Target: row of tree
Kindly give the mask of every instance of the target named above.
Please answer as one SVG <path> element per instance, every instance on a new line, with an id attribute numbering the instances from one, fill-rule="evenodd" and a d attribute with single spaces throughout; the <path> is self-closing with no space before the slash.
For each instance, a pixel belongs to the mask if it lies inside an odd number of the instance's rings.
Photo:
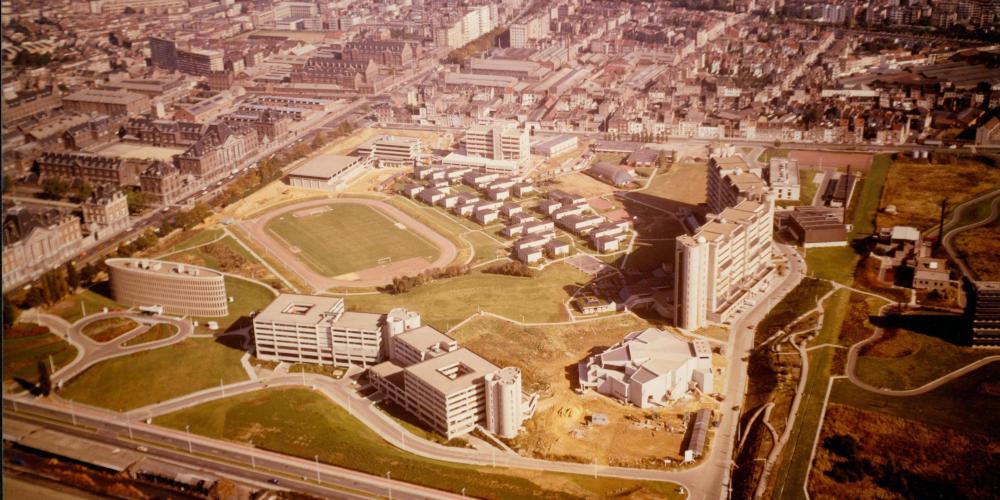
<path id="1" fill-rule="evenodd" d="M 498 264 L 488 267 L 483 271 L 486 273 L 504 275 L 522 277 L 535 277 L 535 271 L 521 261 L 509 261 L 504 263 Z"/>
<path id="2" fill-rule="evenodd" d="M 411 276 L 394 277 L 389 289 L 390 293 L 399 294 L 406 293 L 424 284 L 440 279 L 452 278 L 470 273 L 470 267 L 465 265 L 455 265 L 442 268 L 435 268 L 427 270 L 419 274 Z"/>

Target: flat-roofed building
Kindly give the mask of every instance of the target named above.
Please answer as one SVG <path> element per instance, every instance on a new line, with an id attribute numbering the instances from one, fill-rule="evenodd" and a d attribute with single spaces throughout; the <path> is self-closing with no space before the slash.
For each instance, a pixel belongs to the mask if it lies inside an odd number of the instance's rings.
<path id="1" fill-rule="evenodd" d="M 369 159 L 374 166 L 381 167 L 414 167 L 421 160 L 421 153 L 422 141 L 418 138 L 399 136 L 384 135 L 372 138 L 361 145 L 355 153 L 358 157 Z"/>
<path id="2" fill-rule="evenodd" d="M 989 347 L 993 348 L 1000 347 L 1000 282 L 994 281 L 974 281 L 969 284 L 970 293 L 967 308 L 967 314 L 971 317 L 972 327 L 972 343 L 974 347 Z"/>
<path id="3" fill-rule="evenodd" d="M 224 275 L 217 271 L 199 266 L 151 259 L 129 258 L 114 258 L 105 260 L 109 270 L 112 294 L 115 301 L 128 306 L 160 306 L 168 313 L 207 317 L 220 317 L 227 316 L 229 312 Z"/>
<path id="4" fill-rule="evenodd" d="M 63 98 L 63 108 L 68 111 L 73 111 L 81 113 L 92 113 L 111 115 L 124 115 L 141 114 L 150 110 L 151 102 L 148 96 L 123 89 L 114 90 L 94 89 L 84 89 Z"/>
<path id="5" fill-rule="evenodd" d="M 383 348 L 382 315 L 346 311 L 343 298 L 292 294 L 281 294 L 269 305 L 255 315 L 253 319 L 253 329 L 256 354 L 261 359 L 288 362 L 343 366 L 352 364 L 364 367 L 377 363 L 382 357 Z"/>
<path id="6" fill-rule="evenodd" d="M 468 73 L 483 74 L 514 77 L 526 82 L 536 82 L 542 79 L 550 70 L 546 67 L 533 61 L 510 59 L 484 59 L 476 58 L 469 61 Z"/>
<path id="7" fill-rule="evenodd" d="M 511 438 L 516 436 L 524 420 L 533 413 L 538 397 L 523 395 L 520 370 L 510 367 L 501 369 L 473 352 L 459 346 L 455 340 L 429 326 L 421 326 L 419 315 L 402 309 L 394 309 L 385 317 L 389 359 L 370 369 L 369 373 L 372 384 L 391 400 L 404 408 L 432 429 L 450 439 L 469 433 L 478 425 L 502 437 Z"/>
<path id="8" fill-rule="evenodd" d="M 496 160 L 509 161 L 519 164 L 526 162 L 530 159 L 530 140 L 528 130 L 520 127 L 516 122 L 499 122 L 488 124 L 480 124 L 467 129 L 465 137 L 466 155 Z"/>
<path id="9" fill-rule="evenodd" d="M 357 175 L 363 167 L 362 159 L 356 156 L 332 155 L 321 155 L 294 170 L 289 176 L 289 182 L 291 186 L 311 189 L 334 190 L 340 188 L 343 184 Z"/>
<path id="10" fill-rule="evenodd" d="M 847 246 L 847 229 L 835 211 L 822 207 L 802 206 L 796 208 L 788 215 L 787 226 L 795 236 L 799 244 L 805 248 L 833 246 Z"/>
<path id="11" fill-rule="evenodd" d="M 177 50 L 177 70 L 183 73 L 199 76 L 207 76 L 215 72 L 222 72 L 225 68 L 224 55 L 222 51 L 214 50 L 190 49 L 190 50 Z"/>
<path id="12" fill-rule="evenodd" d="M 746 200 L 713 216 L 693 234 L 677 237 L 675 253 L 675 325 L 692 331 L 711 322 L 721 323 L 730 321 L 742 305 L 760 290 L 770 273 L 771 251 L 773 232 L 773 197 L 767 196 L 764 202 Z"/>
<path id="13" fill-rule="evenodd" d="M 712 157 L 709 163 L 707 181 L 707 205 L 711 213 L 718 213 L 727 207 L 733 206 L 743 199 L 753 198 L 758 200 L 768 188 L 763 180 L 763 168 L 751 166 L 740 156 Z"/>
<path id="14" fill-rule="evenodd" d="M 704 394 L 714 390 L 711 353 L 711 348 L 706 340 L 687 341 L 673 334 L 654 328 L 644 330 L 630 333 L 619 343 L 600 354 L 590 357 L 578 365 L 580 387 L 593 390 L 643 408 L 653 408 L 681 397 L 695 386 Z"/>
<path id="15" fill-rule="evenodd" d="M 791 158 L 774 157 L 770 159 L 767 177 L 768 182 L 775 196 L 776 200 L 799 200 L 801 192 L 799 169 L 798 161 Z M 805 202 L 809 203 L 813 200 L 804 200 Z"/>
<path id="16" fill-rule="evenodd" d="M 556 156 L 571 150 L 577 147 L 579 143 L 577 136 L 571 135 L 559 135 L 547 139 L 535 145 L 531 146 L 531 152 L 538 155 L 548 157 Z"/>

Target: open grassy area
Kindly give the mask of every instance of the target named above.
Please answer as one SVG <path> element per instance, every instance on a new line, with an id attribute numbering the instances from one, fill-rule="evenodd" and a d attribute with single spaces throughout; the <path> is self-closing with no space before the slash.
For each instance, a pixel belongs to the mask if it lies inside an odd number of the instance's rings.
<path id="1" fill-rule="evenodd" d="M 78 350 L 71 344 L 44 328 L 33 324 L 20 323 L 15 325 L 15 329 L 24 331 L 24 336 L 12 336 L 6 331 L 2 342 L 3 364 L 3 380 L 7 382 L 18 378 L 33 382 L 38 378 L 37 362 L 44 362 L 48 365 L 50 356 L 57 370 L 74 359 Z"/>
<path id="2" fill-rule="evenodd" d="M 878 227 L 886 227 L 896 225 L 914 226 L 921 230 L 925 230 L 938 225 L 941 199 L 949 200 L 949 211 L 956 205 L 989 190 L 996 189 L 1000 182 L 1000 167 L 991 166 L 972 158 L 961 158 L 950 164 L 914 162 L 908 159 L 897 159 L 888 174 L 881 203 L 882 207 L 891 204 L 896 206 L 897 213 L 893 214 L 882 213 L 878 214 Z"/>
<path id="3" fill-rule="evenodd" d="M 171 244 L 163 250 L 162 254 L 177 252 L 203 245 L 218 238 L 223 235 L 223 230 L 219 229 L 203 229 L 184 232 L 177 236 L 175 240 L 168 242 Z"/>
<path id="4" fill-rule="evenodd" d="M 923 385 L 986 356 L 995 354 L 987 350 L 959 346 L 942 339 L 904 329 L 887 329 L 879 341 L 868 345 L 858 358 L 856 369 L 857 376 L 870 385 L 897 390 L 912 389 Z"/>
<path id="5" fill-rule="evenodd" d="M 849 240 L 859 236 L 867 236 L 875 231 L 876 216 L 878 211 L 884 185 L 892 164 L 891 158 L 887 155 L 882 154 L 874 156 L 870 169 L 863 179 L 863 185 L 855 189 L 855 193 L 850 206 L 850 218 L 853 224 L 853 229 L 849 235 Z"/>
<path id="6" fill-rule="evenodd" d="M 161 323 L 152 326 L 145 332 L 127 341 L 122 345 L 129 346 L 139 345 L 169 338 L 176 334 L 178 332 L 177 327 L 171 324 Z"/>
<path id="7" fill-rule="evenodd" d="M 629 195 L 668 210 L 682 206 L 692 207 L 706 201 L 707 177 L 707 164 L 703 162 L 684 162 L 674 164 L 665 172 L 658 173 L 651 182 L 648 189 Z"/>
<path id="8" fill-rule="evenodd" d="M 991 363 L 922 395 L 908 397 L 884 396 L 861 389 L 845 379 L 835 380 L 830 398 L 832 402 L 880 412 L 933 425 L 941 426 L 982 435 L 986 440 L 993 440 L 1000 421 L 1000 393 L 997 389 L 997 382 L 1000 378 L 1000 363 Z"/>
<path id="9" fill-rule="evenodd" d="M 589 281 L 587 275 L 566 264 L 559 263 L 548 267 L 531 278 L 517 277 L 476 272 L 455 278 L 430 283 L 403 294 L 352 295 L 345 297 L 347 307 L 353 311 L 384 312 L 394 307 L 403 307 L 420 313 L 426 323 L 442 330 L 450 328 L 481 309 L 520 321 L 535 322 L 550 322 L 568 320 L 563 304 L 579 286 Z"/>
<path id="10" fill-rule="evenodd" d="M 848 245 L 843 247 L 823 247 L 806 249 L 806 259 L 808 276 L 834 281 L 843 284 L 849 284 L 853 282 L 855 272 L 860 256 Z"/>
<path id="11" fill-rule="evenodd" d="M 240 362 L 243 352 L 238 345 L 225 345 L 214 339 L 190 338 L 169 346 L 111 359 L 98 363 L 68 382 L 60 393 L 62 397 L 81 403 L 122 411 L 160 402 L 218 385 L 246 380 L 247 376 Z M 243 339 L 228 339 L 235 344 Z"/>
<path id="12" fill-rule="evenodd" d="M 232 237 L 225 237 L 215 242 L 199 247 L 171 254 L 164 260 L 186 263 L 257 279 L 272 279 L 271 275 L 258 260 Z"/>
<path id="13" fill-rule="evenodd" d="M 653 498 L 678 498 L 676 485 L 553 473 L 543 473 L 510 469 L 455 465 L 417 457 L 390 446 L 382 438 L 342 409 L 318 393 L 302 389 L 271 389 L 212 402 L 156 418 L 155 423 L 169 427 L 183 429 L 186 424 L 197 434 L 244 443 L 253 442 L 257 447 L 310 459 L 317 455 L 322 462 L 381 476 L 391 470 L 392 478 L 458 493 L 464 488 L 467 496 L 486 498 L 549 498 L 604 497 L 622 495 Z"/>
<path id="14" fill-rule="evenodd" d="M 204 324 L 210 320 L 218 323 L 220 332 L 241 328 L 250 324 L 249 313 L 259 310 L 272 302 L 276 295 L 271 290 L 251 281 L 229 276 L 224 277 L 227 295 L 235 300 L 228 304 L 229 314 L 221 318 L 216 317 L 194 318 L 200 323 L 197 329 L 200 334 L 209 332 Z"/>
<path id="15" fill-rule="evenodd" d="M 502 244 L 483 232 L 476 231 L 463 234 L 462 238 L 470 242 L 473 247 L 475 258 L 472 264 L 494 260 L 499 256 L 504 256 L 507 252 L 502 248 Z"/>
<path id="16" fill-rule="evenodd" d="M 270 221 L 266 228 L 293 248 L 308 265 L 321 274 L 333 277 L 378 266 L 382 258 L 389 258 L 396 261 L 419 257 L 433 263 L 440 255 L 440 249 L 408 228 L 397 226 L 393 219 L 374 208 L 358 204 L 333 204 L 326 207 L 311 208 L 307 211 L 325 210 L 314 214 L 304 214 L 288 213 Z"/>
<path id="17" fill-rule="evenodd" d="M 60 302 L 49 308 L 47 312 L 58 316 L 72 323 L 87 315 L 102 311 L 104 307 L 110 310 L 123 310 L 128 308 L 116 302 L 109 298 L 108 282 L 104 282 L 89 289 L 66 297 Z"/>
<path id="18" fill-rule="evenodd" d="M 100 342 L 108 342 L 134 329 L 140 325 L 132 319 L 121 317 L 102 318 L 88 323 L 82 328 L 82 332 L 95 341 Z"/>
<path id="19" fill-rule="evenodd" d="M 954 246 L 958 256 L 964 259 L 979 280 L 1000 281 L 1000 258 L 996 258 L 1000 253 L 1000 218 L 990 224 L 958 233 L 954 238 Z"/>

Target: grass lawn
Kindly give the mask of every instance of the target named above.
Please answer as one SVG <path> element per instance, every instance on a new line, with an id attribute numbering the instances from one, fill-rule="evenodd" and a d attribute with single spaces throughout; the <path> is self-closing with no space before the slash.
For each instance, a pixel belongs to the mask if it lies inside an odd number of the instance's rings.
<path id="1" fill-rule="evenodd" d="M 421 256 L 431 263 L 440 256 L 440 249 L 409 229 L 398 227 L 393 219 L 374 208 L 358 204 L 330 204 L 325 212 L 303 216 L 288 213 L 270 221 L 266 228 L 288 244 L 297 248 L 299 257 L 318 272 L 328 276 L 337 276 L 378 266 L 380 259 L 387 257 L 397 261 Z"/>
<path id="2" fill-rule="evenodd" d="M 450 240 L 460 249 L 455 261 L 461 263 L 472 254 L 465 241 L 457 235 L 467 232 L 470 228 L 462 223 L 462 219 L 456 218 L 436 208 L 427 206 L 401 196 L 394 196 L 384 201 L 399 209 Z M 480 229 L 478 225 L 471 229 Z"/>
<path id="3" fill-rule="evenodd" d="M 821 279 L 825 279 L 848 285 L 852 283 L 860 256 L 849 246 L 842 247 L 830 247 L 810 248 L 806 250 L 807 271 L 809 276 Z"/>
<path id="4" fill-rule="evenodd" d="M 60 393 L 62 397 L 78 402 L 119 411 L 128 410 L 170 399 L 218 385 L 221 379 L 225 384 L 246 380 L 247 376 L 240 362 L 243 352 L 236 346 L 230 347 L 213 339 L 191 338 L 169 346 L 110 359 L 94 365 L 78 376 L 68 382 Z"/>
<path id="5" fill-rule="evenodd" d="M 945 340 L 902 329 L 886 330 L 882 339 L 861 353 L 857 360 L 856 373 L 863 381 L 874 386 L 900 390 L 916 388 L 993 353 L 987 350 L 978 350 L 966 347 L 961 347 Z"/>
<path id="6" fill-rule="evenodd" d="M 170 338 L 178 332 L 177 327 L 171 324 L 161 323 L 153 326 L 143 333 L 127 341 L 122 345 L 127 346 L 133 346 Z"/>
<path id="7" fill-rule="evenodd" d="M 932 425 L 938 425 L 955 429 L 964 432 L 972 432 L 983 435 L 986 440 L 983 444 L 995 440 L 996 429 L 1000 426 L 1000 395 L 996 390 L 996 384 L 1000 377 L 1000 363 L 991 363 L 922 395 L 909 397 L 884 396 L 861 389 L 845 379 L 835 380 L 831 394 L 830 401 L 863 409 L 877 411 Z"/>
<path id="8" fill-rule="evenodd" d="M 37 380 L 38 374 L 37 364 L 41 361 L 47 364 L 50 356 L 57 370 L 71 361 L 76 357 L 77 349 L 72 345 L 43 327 L 38 327 L 39 334 L 16 337 L 9 337 L 5 335 L 2 343 L 3 363 L 3 378 L 5 382 L 19 378 L 31 381 Z M 14 327 L 31 328 L 38 326 L 31 324 L 19 324 Z"/>
<path id="9" fill-rule="evenodd" d="M 50 308 L 47 312 L 58 316 L 72 323 L 82 318 L 85 310 L 87 315 L 99 312 L 106 308 L 110 310 L 123 310 L 128 308 L 109 298 L 108 283 L 104 282 L 90 289 L 68 296 Z"/>
<path id="10" fill-rule="evenodd" d="M 780 200 L 776 201 L 776 206 L 783 207 L 787 207 L 805 205 L 811 205 L 819 186 L 814 180 L 817 173 L 817 169 L 806 168 L 802 168 L 799 173 L 800 185 L 800 195 L 798 200 Z"/>
<path id="11" fill-rule="evenodd" d="M 684 162 L 674 164 L 665 172 L 658 173 L 650 183 L 647 189 L 630 195 L 645 202 L 653 204 L 667 210 L 671 210 L 679 206 L 695 206 L 706 201 L 707 175 L 707 164 L 703 162 Z"/>
<path id="12" fill-rule="evenodd" d="M 170 247 L 164 249 L 163 254 L 177 252 L 206 244 L 218 238 L 223 235 L 223 230 L 219 229 L 203 229 L 201 230 L 190 231 L 180 234 Z"/>
<path id="13" fill-rule="evenodd" d="M 853 228 L 847 239 L 852 240 L 856 237 L 872 234 L 875 230 L 875 221 L 884 185 L 893 161 L 888 155 L 881 154 L 874 157 L 870 168 L 863 180 L 863 184 L 852 200 L 850 211 Z"/>
<path id="14" fill-rule="evenodd" d="M 227 295 L 235 300 L 228 304 L 229 314 L 223 318 L 213 317 L 195 318 L 199 323 L 196 333 L 210 333 L 204 324 L 210 321 L 218 322 L 220 332 L 249 325 L 249 313 L 259 310 L 272 302 L 275 297 L 271 290 L 253 282 L 231 276 L 224 276 Z"/>
<path id="15" fill-rule="evenodd" d="M 475 256 L 473 263 L 491 261 L 498 257 L 498 250 L 502 249 L 502 244 L 496 240 L 482 232 L 476 232 L 465 233 L 462 237 L 472 244 Z M 505 255 L 507 251 L 502 251 L 499 255 Z"/>
<path id="16" fill-rule="evenodd" d="M 879 213 L 878 224 L 881 228 L 896 225 L 914 226 L 921 230 L 935 228 L 939 221 L 941 199 L 949 200 L 949 210 L 963 201 L 971 199 L 1000 185 L 1000 168 L 991 166 L 971 158 L 956 159 L 954 164 L 941 164 L 918 162 L 913 162 L 908 159 L 898 159 L 893 165 L 888 175 L 882 200 L 882 206 L 889 204 L 895 205 L 898 213 L 892 214 Z"/>
<path id="17" fill-rule="evenodd" d="M 111 317 L 93 321 L 87 324 L 82 328 L 82 332 L 95 341 L 100 342 L 108 342 L 122 335 L 131 331 L 139 326 L 137 322 L 131 319 L 122 317 Z"/>
<path id="18" fill-rule="evenodd" d="M 535 322 L 551 322 L 568 320 L 563 304 L 578 287 L 588 281 L 587 275 L 566 264 L 559 263 L 548 267 L 531 278 L 516 277 L 475 272 L 467 275 L 423 285 L 408 293 L 396 295 L 389 294 L 353 295 L 345 297 L 346 306 L 354 311 L 384 312 L 394 307 L 403 307 L 421 313 L 425 323 L 445 331 L 481 309 L 520 321 Z"/>
<path id="19" fill-rule="evenodd" d="M 657 483 L 553 473 L 459 465 L 430 460 L 406 453 L 389 445 L 378 435 L 321 394 L 303 389 L 271 389 L 212 402 L 156 418 L 154 423 L 182 430 L 186 424 L 197 434 L 243 443 L 252 441 L 256 447 L 311 459 L 317 454 L 323 462 L 380 476 L 391 470 L 392 478 L 458 493 L 465 487 L 465 495 L 483 498 L 558 498 L 603 497 L 632 494 L 660 498 L 678 498 L 676 485 L 669 483 Z"/>

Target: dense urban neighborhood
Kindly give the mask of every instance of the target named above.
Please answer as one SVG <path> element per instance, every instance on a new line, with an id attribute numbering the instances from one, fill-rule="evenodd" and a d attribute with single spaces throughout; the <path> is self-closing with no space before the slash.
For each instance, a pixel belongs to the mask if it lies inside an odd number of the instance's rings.
<path id="1" fill-rule="evenodd" d="M 294 0 L 2 0 L 3 344 L 3 497 L 18 498 L 766 498 L 990 498 L 999 496 L 1000 360 L 1000 3 L 996 0 L 901 1 L 811 0 L 380 0 L 367 2 Z"/>

